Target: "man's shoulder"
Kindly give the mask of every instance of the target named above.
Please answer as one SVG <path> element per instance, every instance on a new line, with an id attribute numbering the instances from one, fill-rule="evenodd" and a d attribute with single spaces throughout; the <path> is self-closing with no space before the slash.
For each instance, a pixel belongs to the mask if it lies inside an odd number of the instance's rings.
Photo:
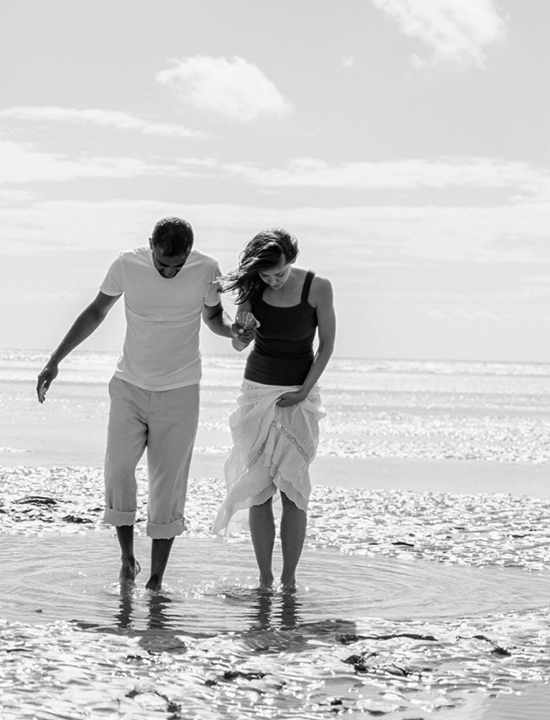
<path id="1" fill-rule="evenodd" d="M 117 262 L 121 262 L 125 263 L 127 262 L 138 261 L 148 257 L 150 251 L 148 246 L 142 246 L 120 251 L 113 259 L 113 263 Z"/>
<path id="2" fill-rule="evenodd" d="M 219 264 L 217 260 L 213 257 L 201 251 L 197 250 L 193 248 L 185 265 L 192 266 L 201 266 L 207 268 L 218 268 Z"/>
<path id="3" fill-rule="evenodd" d="M 136 269 L 144 267 L 148 267 L 151 265 L 150 252 L 150 248 L 147 246 L 140 246 L 119 252 L 112 262 L 113 269 L 117 267 L 126 272 L 133 268 Z"/>
<path id="4" fill-rule="evenodd" d="M 150 249 L 148 245 L 144 245 L 121 251 L 118 256 L 120 258 L 124 260 L 131 260 L 140 259 L 145 257 L 149 257 Z"/>

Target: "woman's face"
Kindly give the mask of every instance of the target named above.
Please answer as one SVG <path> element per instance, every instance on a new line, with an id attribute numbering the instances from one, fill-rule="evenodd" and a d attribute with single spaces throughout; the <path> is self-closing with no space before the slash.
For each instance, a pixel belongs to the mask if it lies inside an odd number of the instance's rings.
<path id="1" fill-rule="evenodd" d="M 271 268 L 259 272 L 259 276 L 262 281 L 272 289 L 277 290 L 281 288 L 287 281 L 292 268 L 292 263 L 287 263 L 285 258 L 283 257 L 279 263 Z"/>

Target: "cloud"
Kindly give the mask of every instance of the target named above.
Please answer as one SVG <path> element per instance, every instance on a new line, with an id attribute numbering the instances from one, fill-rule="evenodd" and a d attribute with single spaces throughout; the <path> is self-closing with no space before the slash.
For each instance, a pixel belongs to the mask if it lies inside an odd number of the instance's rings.
<path id="1" fill-rule="evenodd" d="M 239 57 L 229 59 L 221 57 L 195 56 L 172 61 L 174 66 L 158 73 L 157 80 L 171 89 L 181 102 L 201 111 L 212 111 L 231 118 L 243 121 L 252 121 L 263 115 L 275 115 L 282 116 L 290 111 L 290 105 L 279 92 L 273 82 L 269 79 L 253 64 Z"/>
<path id="2" fill-rule="evenodd" d="M 432 50 L 431 65 L 444 62 L 462 65 L 482 65 L 486 57 L 485 48 L 505 36 L 505 22 L 500 16 L 493 0 L 406 0 L 373 0 L 374 4 L 393 18 L 406 36 L 419 38 Z M 427 62 L 417 59 L 421 65 Z"/>
<path id="3" fill-rule="evenodd" d="M 488 157 L 445 157 L 432 161 L 419 158 L 381 162 L 350 162 L 333 165 L 317 158 L 296 158 L 281 166 L 261 166 L 251 163 L 226 163 L 214 156 L 196 157 L 171 155 L 167 162 L 159 162 L 158 157 L 147 160 L 132 157 L 116 156 L 67 155 L 38 150 L 32 144 L 0 139 L 0 183 L 8 185 L 39 181 L 62 181 L 77 178 L 110 178 L 145 177 L 163 174 L 170 177 L 206 177 L 226 182 L 228 177 L 266 189 L 303 188 L 332 188 L 336 189 L 413 191 L 451 188 L 499 190 L 508 192 L 510 201 L 520 202 L 526 199 L 547 200 L 550 196 L 550 171 L 525 162 L 500 160 Z M 0 117 L 45 118 L 61 122 L 65 118 L 96 117 L 88 114 L 96 111 L 73 111 L 56 108 L 14 108 L 0 112 Z M 98 118 L 107 123 L 111 114 L 101 112 Z M 118 113 L 112 114 L 122 122 Z"/>
<path id="4" fill-rule="evenodd" d="M 17 190 L 13 189 L 8 190 L 6 189 L 0 189 L 0 206 L 4 204 L 9 205 L 16 205 L 19 203 L 23 203 L 28 202 L 32 198 L 31 194 L 26 191 L 18 189 Z"/>
<path id="5" fill-rule="evenodd" d="M 79 123 L 83 124 L 114 128 L 122 130 L 135 130 L 144 134 L 174 137 L 191 137 L 204 134 L 195 132 L 176 124 L 168 123 L 158 123 L 131 115 L 127 113 L 117 111 L 96 109 L 79 109 L 50 106 L 41 107 L 23 106 L 18 106 L 0 111 L 0 118 L 39 122 L 53 122 L 69 124 Z"/>
<path id="6" fill-rule="evenodd" d="M 497 322 L 501 321 L 501 317 L 494 313 L 484 309 L 482 309 L 475 312 L 475 317 L 484 320 L 488 320 L 493 322 Z"/>
<path id="7" fill-rule="evenodd" d="M 175 174 L 173 168 L 151 165 L 138 159 L 125 157 L 105 157 L 101 156 L 91 157 L 69 158 L 63 155 L 38 151 L 28 144 L 22 144 L 9 141 L 0 141 L 0 184 L 8 185 L 35 182 L 61 182 L 81 178 L 126 178 L 165 173 Z"/>
<path id="8" fill-rule="evenodd" d="M 520 296 L 526 298 L 531 297 L 538 298 L 536 297 L 547 298 L 550 296 L 550 275 L 546 274 L 547 275 L 526 275 L 521 278 L 521 281 L 524 286 L 520 293 Z M 544 305 L 548 306 L 547 300 Z"/>
<path id="9" fill-rule="evenodd" d="M 467 310 L 463 308 L 457 308 L 451 312 L 452 316 L 470 321 L 488 321 L 492 323 L 501 322 L 505 316 L 508 320 L 513 317 L 510 313 L 499 314 L 483 309 L 472 311 Z"/>
<path id="10" fill-rule="evenodd" d="M 264 187 L 320 187 L 370 189 L 409 189 L 459 187 L 504 189 L 509 188 L 532 195 L 550 196 L 550 173 L 521 162 L 505 162 L 489 158 L 475 158 L 443 158 L 437 162 L 417 159 L 389 162 L 351 162 L 331 167 L 326 161 L 309 158 L 300 158 L 290 161 L 286 167 L 263 169 L 251 164 L 228 164 L 219 166 L 220 170 L 231 173 Z"/>
<path id="11" fill-rule="evenodd" d="M 341 58 L 341 63 L 343 67 L 348 68 L 354 66 L 355 62 L 355 57 L 351 55 Z"/>
<path id="12" fill-rule="evenodd" d="M 505 232 L 520 230 L 534 237 L 547 238 L 550 225 L 550 203 L 536 203 L 508 206 L 475 207 L 327 206 L 275 206 L 240 203 L 194 203 L 166 202 L 142 199 L 136 200 L 119 198 L 108 201 L 41 201 L 10 207 L 0 207 L 0 253 L 6 245 L 29 239 L 39 241 L 49 238 L 48 243 L 68 242 L 75 245 L 75 238 L 92 248 L 131 246 L 139 229 L 152 227 L 159 217 L 184 213 L 204 243 L 215 243 L 217 249 L 230 246 L 232 263 L 237 248 L 264 226 L 284 225 L 300 239 L 304 258 L 310 253 L 317 264 L 327 265 L 328 270 L 352 268 L 354 272 L 383 262 L 393 266 L 413 260 L 422 263 L 425 259 L 482 263 L 492 267 L 497 262 L 515 266 L 519 263 L 535 263 L 537 267 L 550 261 L 550 244 L 542 242 L 538 251 L 518 245 L 516 250 L 503 252 L 494 246 L 494 238 Z"/>

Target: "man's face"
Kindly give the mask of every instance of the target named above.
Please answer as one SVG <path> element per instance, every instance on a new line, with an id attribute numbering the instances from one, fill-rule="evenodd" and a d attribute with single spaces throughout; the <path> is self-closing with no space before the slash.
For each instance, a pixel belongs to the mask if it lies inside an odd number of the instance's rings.
<path id="1" fill-rule="evenodd" d="M 151 242 L 150 245 L 152 252 L 152 260 L 155 268 L 163 278 L 170 279 L 176 276 L 183 267 L 189 256 L 190 250 L 181 255 L 171 256 L 164 255 L 160 249 L 154 247 Z"/>

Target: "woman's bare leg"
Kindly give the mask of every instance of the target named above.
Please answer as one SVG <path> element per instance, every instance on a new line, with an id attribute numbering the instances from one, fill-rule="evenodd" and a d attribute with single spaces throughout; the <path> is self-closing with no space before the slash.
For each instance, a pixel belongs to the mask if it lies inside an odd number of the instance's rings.
<path id="1" fill-rule="evenodd" d="M 283 588 L 289 590 L 294 589 L 296 582 L 296 570 L 303 548 L 307 526 L 307 516 L 305 512 L 297 507 L 295 503 L 288 498 L 282 491 L 281 493 L 282 505 L 282 512 L 280 532 L 283 560 L 283 567 L 281 577 L 281 581 Z"/>
<path id="2" fill-rule="evenodd" d="M 257 562 L 260 573 L 260 587 L 264 589 L 271 588 L 273 584 L 272 561 L 273 551 L 275 536 L 275 528 L 272 505 L 272 498 L 260 505 L 254 505 L 249 508 L 249 523 L 252 541 Z"/>

